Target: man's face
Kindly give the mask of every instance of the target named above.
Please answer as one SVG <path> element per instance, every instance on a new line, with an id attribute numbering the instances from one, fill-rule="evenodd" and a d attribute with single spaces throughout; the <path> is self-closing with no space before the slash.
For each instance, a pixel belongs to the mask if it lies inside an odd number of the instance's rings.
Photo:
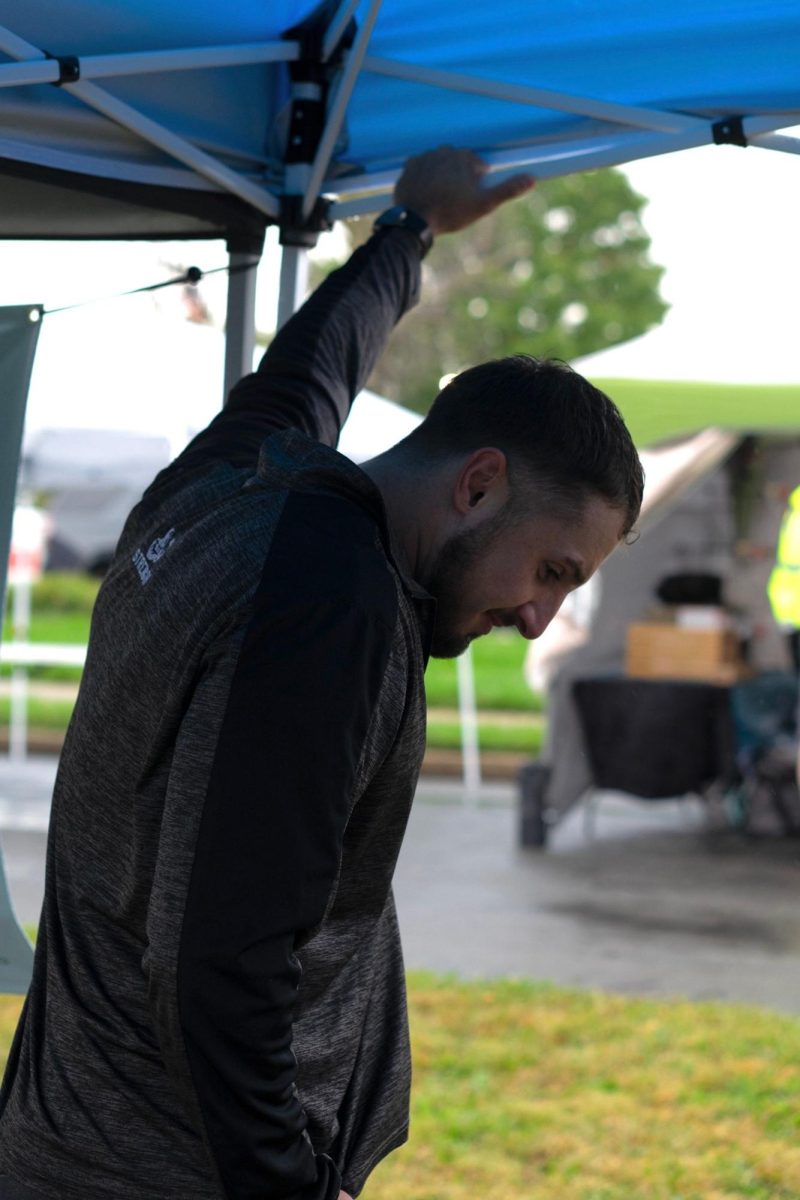
<path id="1" fill-rule="evenodd" d="M 426 585 L 437 601 L 437 616 L 432 648 L 432 656 L 445 658 L 460 655 L 472 640 L 500 626 L 516 627 L 529 640 L 540 636 L 559 609 L 566 595 L 588 579 L 621 541 L 622 513 L 597 496 L 588 499 L 579 518 L 539 515 L 512 524 L 503 510 L 469 531 L 452 536 L 442 547 Z"/>

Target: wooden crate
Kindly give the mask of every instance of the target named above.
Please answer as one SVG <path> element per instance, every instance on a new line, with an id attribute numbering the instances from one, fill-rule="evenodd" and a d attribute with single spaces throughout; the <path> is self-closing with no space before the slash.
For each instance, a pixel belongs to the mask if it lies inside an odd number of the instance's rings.
<path id="1" fill-rule="evenodd" d="M 744 673 L 737 638 L 731 630 L 711 629 L 706 630 L 688 629 L 668 623 L 644 622 L 630 625 L 627 632 L 626 653 L 626 673 L 633 678 L 690 679 L 723 684 L 736 682 Z"/>

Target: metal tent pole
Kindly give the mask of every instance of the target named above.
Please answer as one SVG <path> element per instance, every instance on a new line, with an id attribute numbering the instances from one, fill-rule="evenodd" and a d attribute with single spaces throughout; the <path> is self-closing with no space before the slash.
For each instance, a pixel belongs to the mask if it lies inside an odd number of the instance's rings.
<path id="1" fill-rule="evenodd" d="M 309 171 L 302 203 L 302 216 L 305 221 L 309 218 L 320 194 L 320 186 L 324 175 L 327 170 L 344 121 L 348 104 L 359 77 L 359 73 L 380 8 L 382 0 L 372 0 L 364 21 L 346 58 L 344 69 L 331 105 L 326 115 L 325 125 Z"/>
<path id="2" fill-rule="evenodd" d="M 268 217 L 277 217 L 279 208 L 277 199 L 262 186 L 225 166 L 222 162 L 201 150 L 187 139 L 179 136 L 95 84 L 90 82 L 71 82 L 64 80 L 61 85 L 66 91 L 97 111 L 189 167 L 202 177 L 209 180 L 223 190 L 237 196 Z M 39 49 L 0 25 L 0 49 L 10 57 L 20 60 L 42 61 L 48 57 Z"/>
<path id="3" fill-rule="evenodd" d="M 224 377 L 224 398 L 228 396 L 232 387 L 244 375 L 252 371 L 255 346 L 255 305 L 258 257 L 250 253 L 232 250 L 228 253 L 230 270 L 228 280 Z"/>
<path id="4" fill-rule="evenodd" d="M 621 165 L 641 159 L 713 143 L 713 125 L 697 123 L 690 131 L 670 134 L 637 131 L 613 133 L 602 136 L 526 145 L 507 150 L 488 151 L 481 155 L 489 167 L 491 182 L 499 181 L 504 173 L 527 168 L 540 180 L 603 167 Z M 322 192 L 336 192 L 339 198 L 330 205 L 329 218 L 338 220 L 379 211 L 392 202 L 392 187 L 400 173 L 398 168 L 370 175 L 356 175 L 323 181 Z M 742 118 L 742 130 L 749 144 L 776 150 L 799 152 L 800 139 L 779 135 L 770 136 L 771 131 L 797 124 L 796 114 L 782 113 Z"/>
<path id="5" fill-rule="evenodd" d="M 79 57 L 80 76 L 83 80 L 155 73 L 256 64 L 295 60 L 298 53 L 297 43 L 283 41 L 272 43 L 194 48 L 102 55 L 87 55 Z M 62 70 L 56 58 L 29 61 L 24 53 L 22 62 L 0 65 L 0 87 L 59 82 Z M 0 35 L 7 44 L 13 35 L 3 28 Z M 15 38 L 13 45 L 24 48 L 25 43 Z"/>
<path id="6" fill-rule="evenodd" d="M 702 118 L 680 113 L 606 101 L 598 98 L 577 96 L 548 89 L 512 84 L 459 72 L 428 67 L 370 55 L 363 59 L 363 69 L 368 72 L 465 93 L 485 96 L 514 103 L 582 115 L 623 125 L 669 133 L 685 132 L 698 124 L 708 124 Z"/>
<path id="7" fill-rule="evenodd" d="M 778 134 L 764 134 L 766 135 L 757 136 L 750 139 L 751 144 L 761 147 L 784 152 L 796 154 L 800 154 L 800 138 L 793 136 L 789 136 Z"/>
<path id="8" fill-rule="evenodd" d="M 304 247 L 285 245 L 282 250 L 278 300 L 277 329 L 281 328 L 302 303 L 306 293 L 308 276 L 308 252 Z"/>

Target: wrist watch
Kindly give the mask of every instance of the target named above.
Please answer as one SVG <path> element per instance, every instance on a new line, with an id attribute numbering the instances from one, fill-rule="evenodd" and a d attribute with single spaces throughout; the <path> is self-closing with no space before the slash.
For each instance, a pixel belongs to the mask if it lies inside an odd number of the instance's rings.
<path id="1" fill-rule="evenodd" d="M 433 245 L 433 232 L 425 220 L 417 213 L 402 205 L 397 205 L 383 212 L 374 223 L 373 229 L 376 233 L 382 229 L 393 228 L 399 228 L 407 230 L 415 234 L 420 244 L 423 259 Z"/>

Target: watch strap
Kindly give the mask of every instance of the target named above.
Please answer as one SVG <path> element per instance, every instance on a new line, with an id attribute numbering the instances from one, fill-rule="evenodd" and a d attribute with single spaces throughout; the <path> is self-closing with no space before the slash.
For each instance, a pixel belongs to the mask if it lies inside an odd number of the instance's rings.
<path id="1" fill-rule="evenodd" d="M 415 234 L 419 241 L 423 258 L 427 253 L 433 244 L 433 233 L 426 221 L 416 212 L 403 205 L 397 205 L 382 213 L 376 220 L 373 227 L 375 232 L 385 229 L 394 228 L 404 229 Z"/>

